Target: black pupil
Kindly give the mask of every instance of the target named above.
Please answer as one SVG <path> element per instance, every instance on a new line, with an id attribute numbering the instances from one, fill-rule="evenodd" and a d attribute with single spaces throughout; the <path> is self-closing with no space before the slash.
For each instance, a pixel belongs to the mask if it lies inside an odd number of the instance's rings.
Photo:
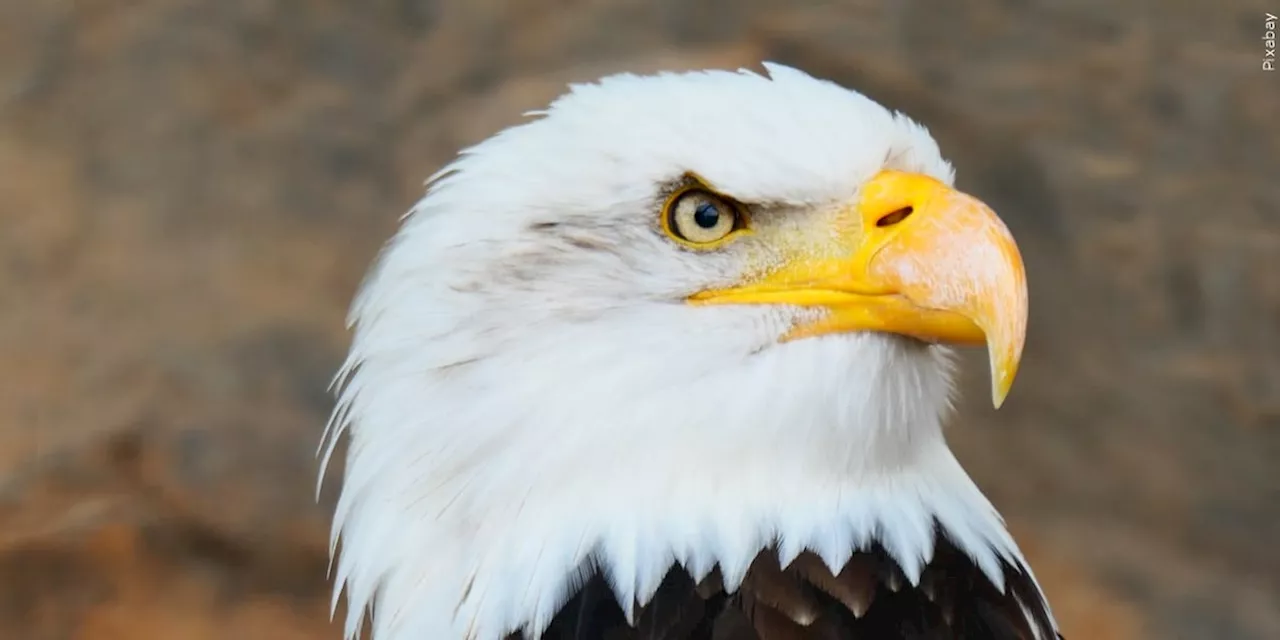
<path id="1" fill-rule="evenodd" d="M 700 227 L 706 229 L 711 229 L 716 227 L 719 221 L 720 213 L 716 205 L 710 202 L 703 202 L 696 207 L 694 214 L 694 222 Z"/>

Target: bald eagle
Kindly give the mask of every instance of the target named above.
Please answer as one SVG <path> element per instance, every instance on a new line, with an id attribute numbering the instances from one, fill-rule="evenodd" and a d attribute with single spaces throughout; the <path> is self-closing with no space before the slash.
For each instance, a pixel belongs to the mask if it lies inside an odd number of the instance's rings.
<path id="1" fill-rule="evenodd" d="M 1027 297 L 1023 263 L 1008 229 L 982 201 L 953 189 L 953 171 L 926 128 L 854 91 L 783 66 L 765 64 L 765 73 L 718 71 L 613 76 L 572 88 L 534 118 L 467 149 L 433 177 L 368 276 L 352 307 L 353 344 L 337 381 L 339 401 L 326 436 L 325 464 L 339 436 L 350 438 L 333 528 L 336 562 L 335 604 L 346 591 L 348 637 L 359 636 L 368 612 L 373 640 L 636 640 L 963 639 L 1051 640 L 1060 636 L 1046 600 L 1002 519 L 951 454 L 941 428 L 951 403 L 951 345 L 986 345 L 997 408 L 1012 384 L 1025 342 Z"/>

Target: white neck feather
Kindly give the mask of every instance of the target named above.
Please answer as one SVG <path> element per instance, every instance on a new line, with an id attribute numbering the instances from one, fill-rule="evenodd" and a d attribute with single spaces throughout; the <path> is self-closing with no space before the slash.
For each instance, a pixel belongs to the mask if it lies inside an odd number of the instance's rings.
<path id="1" fill-rule="evenodd" d="M 423 362 L 430 349 L 399 350 L 391 328 L 416 326 L 387 306 L 358 332 L 352 358 L 358 364 L 344 390 L 339 421 L 351 435 L 345 482 L 334 528 L 344 543 L 337 576 L 350 598 L 348 632 L 357 634 L 363 608 L 376 604 L 373 629 L 378 640 L 461 637 L 494 640 L 517 628 L 536 635 L 596 566 L 605 570 L 625 611 L 648 600 L 673 562 L 699 577 L 719 565 L 727 586 L 734 588 L 759 550 L 776 542 L 785 564 L 805 549 L 814 551 L 836 571 L 856 548 L 878 539 L 914 583 L 932 551 L 935 520 L 1000 585 L 999 557 L 1021 560 L 997 513 L 960 467 L 945 444 L 940 424 L 948 404 L 948 355 L 945 350 L 874 334 L 808 340 L 751 352 L 733 336 L 776 335 L 776 331 L 734 331 L 734 324 L 765 326 L 787 321 L 769 312 L 698 310 L 698 320 L 719 327 L 720 347 L 690 359 L 688 336 L 637 343 L 624 340 L 639 325 L 680 326 L 689 308 L 657 305 L 578 327 L 548 328 L 539 340 L 484 354 L 452 354 L 442 365 Z M 545 349 L 560 354 L 547 369 L 535 355 Z M 571 342 L 595 348 L 565 349 Z"/>

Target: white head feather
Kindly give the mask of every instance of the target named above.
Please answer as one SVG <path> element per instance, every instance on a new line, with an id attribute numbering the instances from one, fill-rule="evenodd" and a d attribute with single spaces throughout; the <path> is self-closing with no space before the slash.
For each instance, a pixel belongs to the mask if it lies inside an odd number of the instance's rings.
<path id="1" fill-rule="evenodd" d="M 734 283 L 758 268 L 759 255 L 683 251 L 654 228 L 662 187 L 690 171 L 743 202 L 759 202 L 793 225 L 856 196 L 862 183 L 885 167 L 920 172 L 951 184 L 953 172 L 925 128 L 852 91 L 782 66 L 767 65 L 768 77 L 745 71 L 611 77 L 574 88 L 531 122 L 508 129 L 467 151 L 437 175 L 365 283 L 351 313 L 355 334 L 327 446 L 345 431 L 351 441 L 333 535 L 343 543 L 336 578 L 349 597 L 348 635 L 357 635 L 366 608 L 372 609 L 375 640 L 496 639 L 515 629 L 537 634 L 595 566 L 605 570 L 625 610 L 648 599 L 674 561 L 699 578 L 718 564 L 731 589 L 763 546 L 779 543 L 784 563 L 809 548 L 837 570 L 859 544 L 877 537 L 914 583 L 932 550 L 935 517 L 999 586 L 998 558 L 1021 559 L 1000 518 L 958 464 L 942 439 L 950 389 L 948 351 L 883 334 L 852 334 L 778 343 L 802 310 L 760 306 L 692 307 L 682 301 L 693 292 Z"/>

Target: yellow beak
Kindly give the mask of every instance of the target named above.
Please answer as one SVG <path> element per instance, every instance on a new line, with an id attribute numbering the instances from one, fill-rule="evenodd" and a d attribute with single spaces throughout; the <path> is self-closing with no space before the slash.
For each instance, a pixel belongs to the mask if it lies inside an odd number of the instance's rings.
<path id="1" fill-rule="evenodd" d="M 1024 265 L 1013 238 L 1001 220 L 985 204 L 928 176 L 885 170 L 864 185 L 857 205 L 836 215 L 833 226 L 835 247 L 794 249 L 781 266 L 745 286 L 701 292 L 689 298 L 693 304 L 777 304 L 821 308 L 828 312 L 815 321 L 795 326 L 783 339 L 790 340 L 842 332 L 873 331 L 901 334 L 929 342 L 988 346 L 992 378 L 993 405 L 1000 408 L 1014 380 L 1024 346 L 1028 304 Z"/>

